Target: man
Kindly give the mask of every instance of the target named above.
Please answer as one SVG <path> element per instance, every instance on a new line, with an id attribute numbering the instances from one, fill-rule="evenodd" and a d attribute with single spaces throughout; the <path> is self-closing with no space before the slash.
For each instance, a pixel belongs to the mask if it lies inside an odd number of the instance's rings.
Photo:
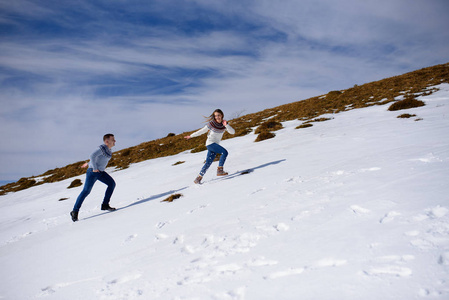
<path id="1" fill-rule="evenodd" d="M 115 182 L 111 176 L 104 171 L 112 155 L 111 147 L 114 147 L 116 142 L 113 134 L 106 134 L 103 138 L 104 144 L 99 146 L 99 148 L 91 154 L 89 164 L 85 163 L 82 167 L 88 167 L 86 175 L 86 179 L 83 190 L 78 197 L 71 214 L 72 220 L 74 222 L 78 221 L 78 214 L 84 200 L 90 193 L 94 184 L 98 180 L 107 185 L 107 189 L 105 195 L 101 208 L 101 210 L 113 211 L 117 209 L 109 206 L 110 199 L 115 187 Z"/>

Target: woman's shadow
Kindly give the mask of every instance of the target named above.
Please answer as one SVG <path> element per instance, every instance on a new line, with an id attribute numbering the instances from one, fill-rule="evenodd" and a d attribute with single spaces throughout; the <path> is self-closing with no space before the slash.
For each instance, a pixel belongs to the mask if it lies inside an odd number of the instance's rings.
<path id="1" fill-rule="evenodd" d="M 224 178 L 218 178 L 210 180 L 210 182 L 221 180 L 226 180 L 234 178 L 238 176 L 249 174 L 253 172 L 257 169 L 259 169 L 264 168 L 269 166 L 278 164 L 285 161 L 287 159 L 283 159 L 279 160 L 263 164 L 259 166 L 252 168 L 246 169 L 239 171 L 233 173 L 223 177 Z"/>

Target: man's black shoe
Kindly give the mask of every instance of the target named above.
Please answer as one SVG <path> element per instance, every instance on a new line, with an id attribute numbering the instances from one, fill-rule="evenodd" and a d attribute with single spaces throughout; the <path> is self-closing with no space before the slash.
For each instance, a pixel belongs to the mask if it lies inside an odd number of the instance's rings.
<path id="1" fill-rule="evenodd" d="M 78 212 L 76 211 L 72 211 L 70 214 L 73 222 L 79 221 L 78 220 Z"/>
<path id="2" fill-rule="evenodd" d="M 101 210 L 115 211 L 116 209 L 117 208 L 110 207 L 109 204 L 104 205 L 104 203 L 101 208 Z"/>

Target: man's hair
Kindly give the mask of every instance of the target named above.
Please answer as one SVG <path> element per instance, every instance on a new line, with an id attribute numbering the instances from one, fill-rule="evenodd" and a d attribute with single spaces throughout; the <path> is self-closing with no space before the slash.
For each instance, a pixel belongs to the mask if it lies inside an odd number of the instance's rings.
<path id="1" fill-rule="evenodd" d="M 103 138 L 103 141 L 105 141 L 110 138 L 114 136 L 115 135 L 108 133 L 110 134 L 105 134 Z"/>

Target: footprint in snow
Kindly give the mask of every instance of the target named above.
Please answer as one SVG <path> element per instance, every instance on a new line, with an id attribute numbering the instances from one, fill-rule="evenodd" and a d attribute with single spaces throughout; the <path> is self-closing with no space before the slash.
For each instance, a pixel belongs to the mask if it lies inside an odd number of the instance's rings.
<path id="1" fill-rule="evenodd" d="M 358 215 L 362 215 L 370 212 L 370 210 L 357 205 L 353 205 L 351 206 L 350 207 L 350 208 L 354 213 Z"/>
<path id="2" fill-rule="evenodd" d="M 449 211 L 446 207 L 442 207 L 439 205 L 435 207 L 427 210 L 426 211 L 428 216 L 433 219 L 436 219 L 444 217 Z"/>
<path id="3" fill-rule="evenodd" d="M 275 272 L 270 274 L 270 275 L 264 277 L 264 279 L 276 279 L 285 277 L 290 276 L 302 274 L 305 270 L 304 266 L 299 268 L 290 268 L 286 270 L 282 271 Z"/>
<path id="4" fill-rule="evenodd" d="M 185 246 L 181 248 L 181 252 L 188 254 L 194 254 L 196 251 L 194 247 L 190 245 L 185 245 Z"/>
<path id="5" fill-rule="evenodd" d="M 188 212 L 187 213 L 187 214 L 191 214 L 203 209 L 209 206 L 209 204 L 205 204 L 207 205 L 201 205 L 195 209 L 193 209 Z"/>
<path id="6" fill-rule="evenodd" d="M 411 161 L 417 161 L 425 163 L 429 163 L 442 162 L 443 160 L 437 156 L 436 157 L 433 153 L 429 153 L 427 156 L 420 158 L 415 159 L 411 159 Z"/>
<path id="7" fill-rule="evenodd" d="M 347 260 L 341 259 L 327 258 L 326 258 L 319 260 L 316 264 L 317 267 L 337 267 L 345 265 L 347 262 Z"/>
<path id="8" fill-rule="evenodd" d="M 309 270 L 313 270 L 318 268 L 335 267 L 339 267 L 345 265 L 347 262 L 347 260 L 341 259 L 328 258 L 324 258 L 316 262 L 313 266 L 307 267 L 308 266 L 297 268 L 292 268 L 282 271 L 275 272 L 270 274 L 270 275 L 264 277 L 264 279 L 275 279 L 290 276 L 302 274 L 304 271 Z"/>
<path id="9" fill-rule="evenodd" d="M 272 266 L 278 264 L 278 261 L 274 260 L 268 260 L 263 257 L 259 257 L 251 260 L 245 264 L 246 266 L 251 267 L 257 267 Z"/>
<path id="10" fill-rule="evenodd" d="M 424 221 L 430 219 L 438 219 L 443 217 L 446 216 L 449 211 L 449 209 L 445 207 L 441 207 L 439 204 L 438 206 L 431 208 L 425 210 L 423 214 L 420 214 L 414 217 L 413 218 L 414 221 L 419 222 Z"/>
<path id="11" fill-rule="evenodd" d="M 368 270 L 364 271 L 365 274 L 371 276 L 386 276 L 407 277 L 411 275 L 412 275 L 412 270 L 409 268 L 400 266 L 391 265 L 387 266 L 374 267 Z"/>
<path id="12" fill-rule="evenodd" d="M 305 210 L 301 212 L 301 213 L 291 218 L 292 221 L 298 221 L 311 216 L 319 213 L 324 210 L 324 207 L 320 206 L 321 207 L 317 207 L 312 210 Z"/>
<path id="13" fill-rule="evenodd" d="M 9 244 L 17 242 L 24 238 L 33 234 L 33 232 L 26 232 L 28 233 L 24 233 L 24 234 L 12 237 L 12 238 L 5 242 L 5 244 Z"/>
<path id="14" fill-rule="evenodd" d="M 122 284 L 128 282 L 133 281 L 138 279 L 143 275 L 139 272 L 134 272 L 136 273 L 130 273 L 122 277 L 115 279 L 112 280 L 108 282 L 108 285 Z"/>
<path id="15" fill-rule="evenodd" d="M 57 283 L 46 287 L 41 289 L 41 292 L 35 297 L 43 297 L 51 295 L 57 292 L 59 289 L 67 287 L 72 285 L 90 281 L 95 281 L 99 279 L 98 277 L 94 277 L 96 278 L 92 278 L 82 279 L 77 281 L 69 282 Z"/>
<path id="16" fill-rule="evenodd" d="M 158 222 L 155 226 L 156 228 L 160 229 L 167 225 L 172 223 L 173 222 L 175 221 L 171 220 L 169 221 Z"/>
<path id="17" fill-rule="evenodd" d="M 225 293 L 220 293 L 215 296 L 218 299 L 245 299 L 245 294 L 246 288 L 247 287 L 243 286 L 230 291 L 228 291 Z"/>
<path id="18" fill-rule="evenodd" d="M 419 235 L 421 233 L 417 230 L 413 230 L 411 231 L 410 231 L 403 233 L 407 236 L 411 237 L 415 237 Z"/>
<path id="19" fill-rule="evenodd" d="M 410 242 L 411 245 L 419 249 L 424 251 L 429 250 L 436 248 L 436 245 L 432 242 L 430 240 L 418 238 L 419 239 L 415 239 Z"/>
<path id="20" fill-rule="evenodd" d="M 158 241 L 163 240 L 168 238 L 169 236 L 165 234 L 156 234 L 155 237 L 155 241 Z"/>
<path id="21" fill-rule="evenodd" d="M 134 240 L 137 236 L 137 234 L 133 234 L 133 235 L 128 236 L 125 240 L 123 244 L 129 243 L 130 242 Z"/>
<path id="22" fill-rule="evenodd" d="M 370 276 L 386 276 L 407 277 L 413 274 L 412 270 L 404 265 L 416 258 L 412 255 L 386 255 L 388 256 L 383 256 L 375 258 L 374 261 L 376 265 L 364 271 L 364 274 Z"/>
<path id="23" fill-rule="evenodd" d="M 42 292 L 38 295 L 39 297 L 48 296 L 55 293 L 56 292 L 54 288 L 51 286 L 47 286 L 49 287 L 43 288 L 41 290 Z"/>
<path id="24" fill-rule="evenodd" d="M 374 167 L 370 168 L 365 168 L 360 170 L 360 172 L 372 172 L 381 170 L 381 168 L 377 167 Z"/>
<path id="25" fill-rule="evenodd" d="M 226 264 L 228 265 L 223 265 L 215 267 L 215 271 L 219 273 L 220 274 L 234 274 L 242 269 L 242 268 L 240 265 L 236 264 Z"/>
<path id="26" fill-rule="evenodd" d="M 445 266 L 449 265 L 449 251 L 445 251 L 447 252 L 442 253 L 439 258 L 438 260 L 438 264 L 443 265 L 447 265 Z"/>
<path id="27" fill-rule="evenodd" d="M 388 255 L 384 256 L 381 256 L 374 259 L 375 262 L 378 263 L 392 263 L 401 264 L 406 262 L 411 261 L 415 259 L 415 256 L 411 255 Z"/>
<path id="28" fill-rule="evenodd" d="M 274 227 L 278 232 L 281 231 L 287 231 L 289 230 L 289 226 L 287 224 L 283 223 L 280 223 L 274 226 Z"/>
<path id="29" fill-rule="evenodd" d="M 343 170 L 337 170 L 339 171 L 332 172 L 331 175 L 335 175 L 339 176 L 344 175 L 350 173 Z"/>
<path id="30" fill-rule="evenodd" d="M 296 176 L 294 177 L 290 177 L 292 178 L 285 179 L 285 182 L 292 183 L 301 183 L 303 182 L 300 176 Z"/>
<path id="31" fill-rule="evenodd" d="M 98 291 L 98 294 L 103 294 L 107 296 L 113 295 L 115 299 L 133 299 L 138 296 L 143 296 L 143 291 L 139 289 L 129 289 L 123 290 L 122 284 L 126 284 L 133 281 L 138 280 L 143 275 L 137 271 L 135 272 L 129 273 L 123 276 L 107 281 L 105 287 Z M 99 297 L 103 299 L 102 295 Z"/>
<path id="32" fill-rule="evenodd" d="M 379 221 L 382 224 L 387 223 L 393 221 L 396 217 L 401 215 L 400 213 L 393 211 L 391 211 L 384 215 Z"/>
<path id="33" fill-rule="evenodd" d="M 189 276 L 185 276 L 182 280 L 177 281 L 177 285 L 183 285 L 196 284 L 200 284 L 204 283 L 209 282 L 212 280 L 209 275 L 211 274 L 209 274 L 201 272 L 197 272 Z"/>
<path id="34" fill-rule="evenodd" d="M 448 236 L 449 232 L 449 228 L 447 224 L 447 221 L 449 209 L 445 207 L 439 205 L 434 207 L 424 210 L 424 213 L 418 215 L 412 218 L 413 221 L 418 222 L 422 222 L 424 227 L 421 232 L 417 231 L 409 231 L 404 234 L 415 239 L 410 240 L 411 245 L 421 250 L 426 251 L 437 248 L 445 246 L 449 240 Z"/>
<path id="35" fill-rule="evenodd" d="M 438 290 L 425 288 L 420 288 L 419 291 L 418 295 L 422 297 L 441 297 L 443 294 L 443 292 Z"/>
<path id="36" fill-rule="evenodd" d="M 259 189 L 258 189 L 250 193 L 250 195 L 252 195 L 263 191 L 267 188 L 264 187 Z"/>

